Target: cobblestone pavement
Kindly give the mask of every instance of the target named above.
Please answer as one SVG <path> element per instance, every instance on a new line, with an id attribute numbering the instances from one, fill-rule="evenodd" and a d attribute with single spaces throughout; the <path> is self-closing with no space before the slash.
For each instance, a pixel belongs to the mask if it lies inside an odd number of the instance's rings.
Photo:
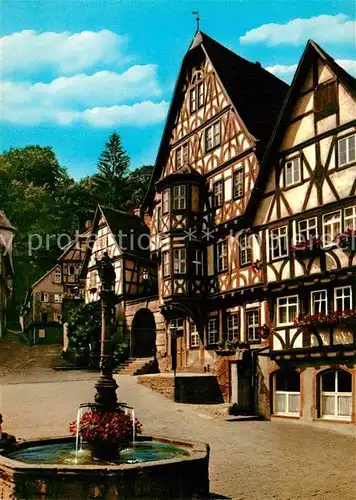
<path id="1" fill-rule="evenodd" d="M 137 383 L 135 377 L 119 376 L 119 399 L 135 407 L 137 416 L 143 423 L 144 432 L 191 439 L 210 443 L 211 449 L 210 475 L 212 492 L 216 498 L 230 498 L 237 500 L 354 500 L 356 479 L 356 440 L 351 437 L 313 427 L 283 421 L 279 422 L 252 421 L 248 422 L 228 422 L 217 412 L 209 411 L 203 406 L 177 404 Z M 0 388 L 0 410 L 4 416 L 4 429 L 20 437 L 49 436 L 67 434 L 69 422 L 75 419 L 77 404 L 93 400 L 93 382 L 97 376 L 93 373 L 73 372 L 62 373 L 44 372 L 27 377 L 24 384 L 19 378 L 10 383 L 9 376 Z"/>

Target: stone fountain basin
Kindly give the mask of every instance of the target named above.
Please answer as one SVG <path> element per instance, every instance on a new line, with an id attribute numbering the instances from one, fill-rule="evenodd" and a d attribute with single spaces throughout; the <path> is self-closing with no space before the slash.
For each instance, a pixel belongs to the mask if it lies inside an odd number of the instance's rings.
<path id="1" fill-rule="evenodd" d="M 135 464 L 103 465 L 28 464 L 0 455 L 0 498 L 8 499 L 45 500 L 88 500 L 94 498 L 112 500 L 120 499 L 135 500 L 143 498 L 158 499 L 206 499 L 209 494 L 209 445 L 201 443 L 157 436 L 141 436 L 136 441 L 153 441 L 178 447 L 186 451 L 187 455 L 165 460 L 154 461 Z M 71 437 L 27 439 L 19 444 L 19 449 L 47 444 L 62 444 L 72 442 L 75 447 L 75 439 Z"/>

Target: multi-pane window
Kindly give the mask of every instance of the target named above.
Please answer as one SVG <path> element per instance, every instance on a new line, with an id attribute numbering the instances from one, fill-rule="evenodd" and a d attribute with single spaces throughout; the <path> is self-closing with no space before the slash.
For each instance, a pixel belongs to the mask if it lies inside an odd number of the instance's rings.
<path id="1" fill-rule="evenodd" d="M 165 214 L 169 212 L 169 191 L 170 190 L 166 189 L 162 192 L 162 210 L 163 214 Z"/>
<path id="2" fill-rule="evenodd" d="M 223 203 L 224 197 L 224 186 L 223 179 L 219 181 L 215 182 L 213 186 L 213 205 L 216 209 L 216 207 L 220 207 Z"/>
<path id="3" fill-rule="evenodd" d="M 46 292 L 41 292 L 41 301 L 44 302 L 49 302 L 49 294 Z"/>
<path id="4" fill-rule="evenodd" d="M 311 292 L 311 310 L 312 314 L 327 314 L 328 312 L 328 304 L 327 291 L 325 290 L 317 290 L 319 291 L 315 291 Z"/>
<path id="5" fill-rule="evenodd" d="M 60 268 L 56 268 L 55 271 L 54 275 L 54 279 L 55 283 L 61 283 L 61 270 Z"/>
<path id="6" fill-rule="evenodd" d="M 338 141 L 338 165 L 343 166 L 354 162 L 356 158 L 355 147 L 356 139 L 356 135 L 351 135 Z"/>
<path id="7" fill-rule="evenodd" d="M 217 244 L 217 271 L 219 272 L 226 271 L 228 267 L 228 246 L 226 242 L 227 241 L 222 241 Z"/>
<path id="8" fill-rule="evenodd" d="M 190 326 L 190 347 L 198 347 L 200 344 L 200 339 L 196 324 L 195 323 L 191 323 Z"/>
<path id="9" fill-rule="evenodd" d="M 344 224 L 345 230 L 349 229 L 356 230 L 356 205 L 344 209 Z"/>
<path id="10" fill-rule="evenodd" d="M 186 208 L 186 186 L 184 185 L 179 185 L 177 186 L 173 186 L 173 210 L 185 210 Z"/>
<path id="11" fill-rule="evenodd" d="M 244 173 L 243 168 L 240 168 L 234 172 L 233 177 L 233 198 L 236 199 L 241 198 L 244 194 Z"/>
<path id="12" fill-rule="evenodd" d="M 274 376 L 275 389 L 274 387 L 274 414 L 278 415 L 295 416 L 300 416 L 300 376 L 298 372 L 294 371 L 286 372 L 280 369 Z"/>
<path id="13" fill-rule="evenodd" d="M 297 242 L 302 242 L 311 241 L 314 239 L 313 238 L 317 237 L 317 219 L 318 218 L 314 217 L 309 219 L 303 220 L 298 222 L 298 227 Z"/>
<path id="14" fill-rule="evenodd" d="M 301 181 L 301 164 L 300 159 L 301 158 L 297 157 L 296 158 L 286 161 L 286 162 L 284 166 L 284 186 L 287 187 L 297 184 Z"/>
<path id="15" fill-rule="evenodd" d="M 239 242 L 240 267 L 251 263 L 252 259 L 251 238 L 249 235 L 245 234 L 240 236 L 239 241 Z"/>
<path id="16" fill-rule="evenodd" d="M 324 215 L 323 218 L 323 241 L 325 246 L 333 244 L 337 235 L 341 232 L 341 211 L 337 211 L 332 213 Z"/>
<path id="17" fill-rule="evenodd" d="M 194 268 L 195 275 L 200 276 L 204 275 L 203 274 L 203 254 L 202 250 L 198 249 L 195 249 L 193 255 L 193 261 L 192 261 Z"/>
<path id="18" fill-rule="evenodd" d="M 337 311 L 342 311 L 351 310 L 352 308 L 352 287 L 350 286 L 346 286 L 342 287 L 338 287 L 334 289 L 334 310 Z"/>
<path id="19" fill-rule="evenodd" d="M 57 303 L 61 303 L 62 301 L 62 295 L 60 294 L 54 294 L 54 302 Z"/>
<path id="20" fill-rule="evenodd" d="M 207 340 L 208 344 L 216 344 L 218 341 L 218 317 L 208 318 L 207 333 Z"/>
<path id="21" fill-rule="evenodd" d="M 177 248 L 173 250 L 173 272 L 176 274 L 185 274 L 186 272 L 186 249 L 184 248 Z"/>
<path id="22" fill-rule="evenodd" d="M 270 247 L 271 255 L 272 259 L 277 259 L 288 255 L 288 237 L 287 226 L 282 226 L 277 228 L 270 230 Z"/>
<path id="23" fill-rule="evenodd" d="M 228 313 L 227 318 L 227 340 L 231 341 L 234 340 L 239 340 L 240 338 L 240 318 L 239 313 L 235 312 L 237 313 Z"/>
<path id="24" fill-rule="evenodd" d="M 170 275 L 170 264 L 169 253 L 170 252 L 166 251 L 162 253 L 162 263 L 163 277 L 166 277 Z"/>
<path id="25" fill-rule="evenodd" d="M 277 300 L 277 324 L 280 326 L 293 324 L 294 320 L 295 320 L 299 313 L 299 301 L 297 295 L 292 295 L 294 296 L 280 297 Z"/>
<path id="26" fill-rule="evenodd" d="M 208 151 L 216 146 L 220 144 L 221 135 L 220 130 L 220 123 L 219 121 L 206 128 L 205 133 L 205 150 Z"/>
<path id="27" fill-rule="evenodd" d="M 346 420 L 351 420 L 352 410 L 352 377 L 350 373 L 344 370 L 339 370 L 331 371 L 332 370 L 322 373 L 320 380 L 320 391 L 321 395 L 320 408 L 320 414 L 321 418 L 328 418 Z"/>
<path id="28" fill-rule="evenodd" d="M 189 157 L 188 142 L 187 142 L 180 146 L 176 149 L 176 167 L 178 168 L 187 163 Z"/>
<path id="29" fill-rule="evenodd" d="M 202 107 L 204 103 L 204 85 L 202 81 L 201 80 L 195 87 L 190 90 L 190 113 L 191 113 L 195 112 L 198 108 Z"/>
<path id="30" fill-rule="evenodd" d="M 250 310 L 246 311 L 246 320 L 247 340 L 250 342 L 255 342 L 260 340 L 259 331 L 260 326 L 259 323 L 259 311 L 256 309 L 252 310 Z"/>
<path id="31" fill-rule="evenodd" d="M 171 320 L 169 325 L 170 329 L 171 330 L 175 330 L 176 334 L 177 337 L 181 337 L 184 336 L 184 322 L 183 318 L 175 318 Z"/>

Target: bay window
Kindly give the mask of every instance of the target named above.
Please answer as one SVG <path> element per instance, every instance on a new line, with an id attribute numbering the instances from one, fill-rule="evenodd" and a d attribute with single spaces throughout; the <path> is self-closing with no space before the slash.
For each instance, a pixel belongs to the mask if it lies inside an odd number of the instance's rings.
<path id="1" fill-rule="evenodd" d="M 186 186 L 184 185 L 180 185 L 178 186 L 173 186 L 173 210 L 185 210 L 186 208 Z"/>
<path id="2" fill-rule="evenodd" d="M 186 249 L 184 248 L 175 248 L 177 249 L 173 249 L 173 270 L 174 274 L 185 274 L 186 272 Z"/>

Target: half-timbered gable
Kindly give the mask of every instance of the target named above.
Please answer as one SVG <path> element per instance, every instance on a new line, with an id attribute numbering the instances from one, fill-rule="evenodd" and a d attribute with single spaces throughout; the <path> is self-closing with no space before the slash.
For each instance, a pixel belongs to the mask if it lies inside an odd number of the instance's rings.
<path id="1" fill-rule="evenodd" d="M 147 227 L 138 216 L 116 210 L 108 207 L 98 206 L 95 216 L 89 245 L 87 250 L 82 273 L 86 280 L 85 289 L 85 298 L 87 302 L 99 300 L 100 282 L 97 268 L 97 264 L 106 252 L 112 258 L 116 274 L 115 289 L 116 296 L 120 299 L 136 297 L 143 294 L 145 290 L 143 271 L 147 267 L 150 271 L 150 280 L 156 281 L 155 266 L 149 259 L 149 231 Z"/>

